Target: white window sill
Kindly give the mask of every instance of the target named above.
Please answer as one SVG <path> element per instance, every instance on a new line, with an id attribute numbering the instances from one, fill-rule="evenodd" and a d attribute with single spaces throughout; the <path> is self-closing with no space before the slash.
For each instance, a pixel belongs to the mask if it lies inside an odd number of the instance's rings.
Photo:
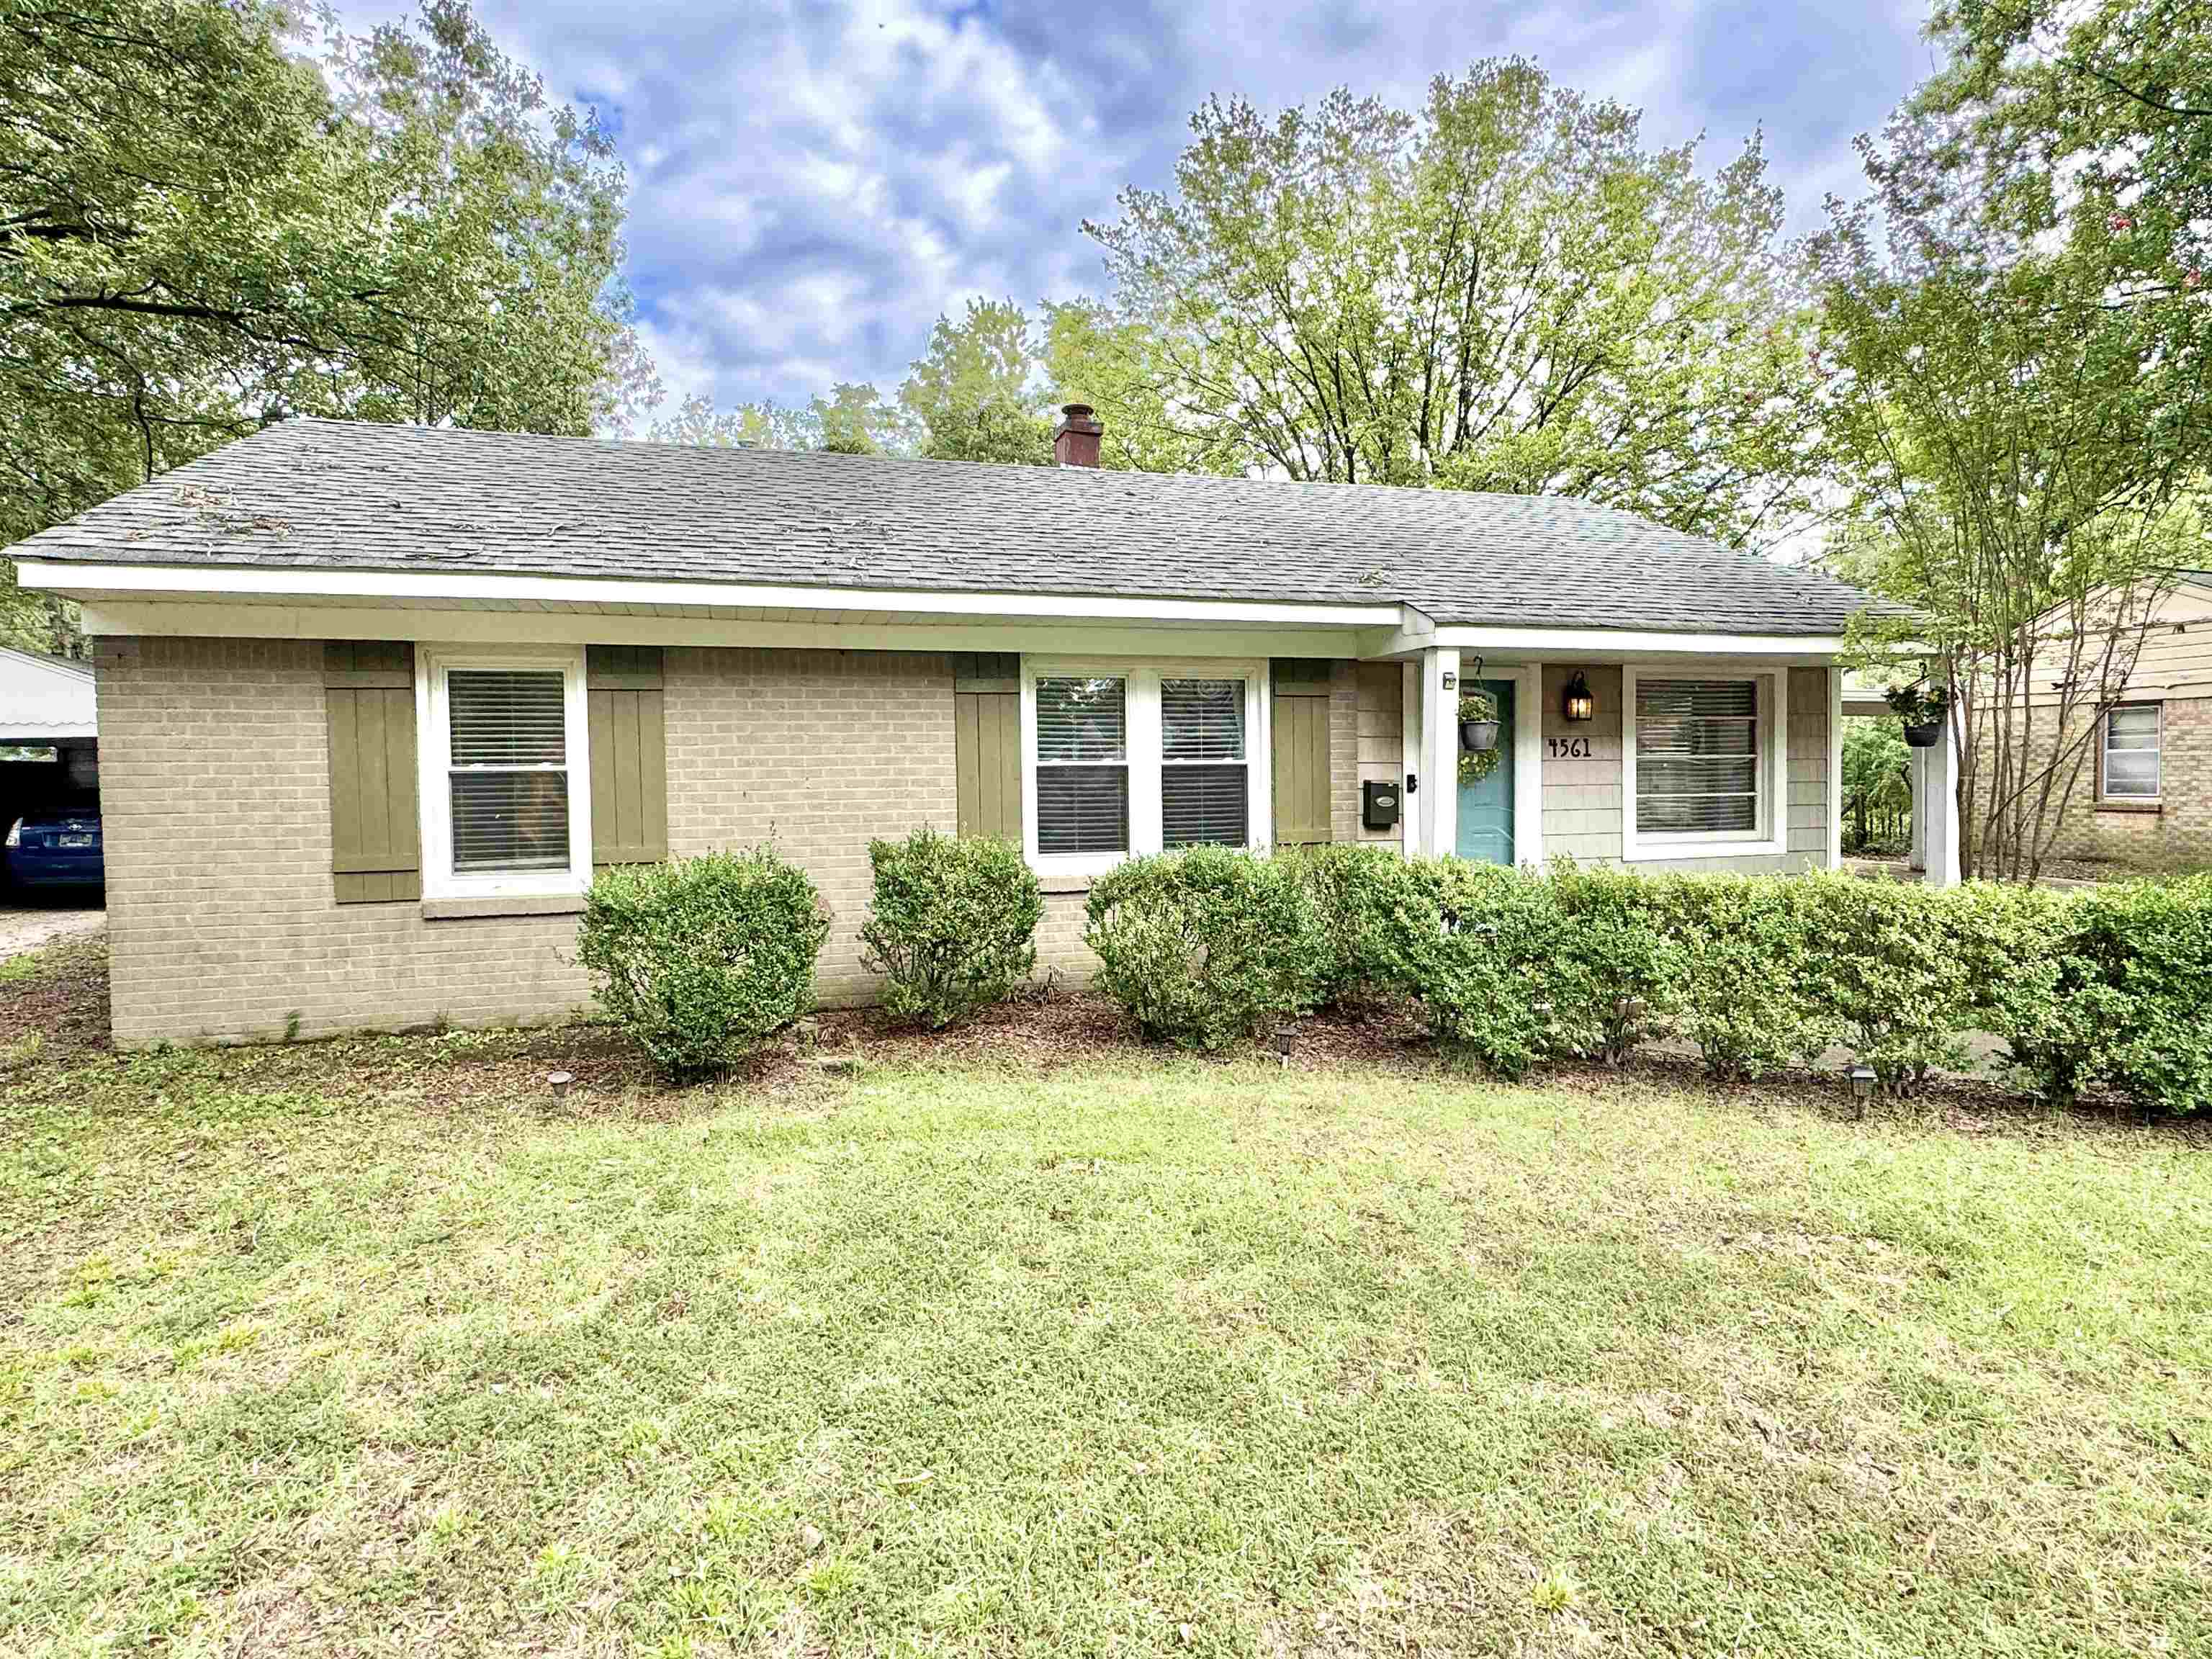
<path id="1" fill-rule="evenodd" d="M 1771 838 L 1752 841 L 1737 840 L 1668 842 L 1651 839 L 1640 840 L 1624 850 L 1623 862 L 1629 863 L 1782 855 L 1789 850 L 1783 841 Z"/>
<path id="2" fill-rule="evenodd" d="M 421 913 L 425 920 L 445 920 L 476 917 L 566 915 L 580 913 L 586 907 L 586 896 L 576 891 L 551 893 L 492 895 L 427 897 L 421 901 Z"/>

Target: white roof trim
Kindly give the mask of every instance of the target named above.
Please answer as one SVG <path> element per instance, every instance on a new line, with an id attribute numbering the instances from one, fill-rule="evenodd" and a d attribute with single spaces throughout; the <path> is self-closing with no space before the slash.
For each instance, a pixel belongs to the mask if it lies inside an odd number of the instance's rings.
<path id="1" fill-rule="evenodd" d="M 123 593 L 179 596 L 276 595 L 311 602 L 368 599 L 442 600 L 495 599 L 566 605 L 678 605 L 808 611 L 890 612 L 951 617 L 998 617 L 1267 623 L 1327 628 L 1396 628 L 1406 609 L 1395 602 L 1352 605 L 1253 601 L 817 586 L 441 572 L 81 563 L 24 559 L 17 566 L 21 585 L 80 597 Z"/>
<path id="2" fill-rule="evenodd" d="M 1443 625 L 1437 628 L 1429 644 L 1468 650 L 1520 650 L 1588 654 L 1622 652 L 1708 656 L 1765 655 L 1805 658 L 1830 656 L 1844 649 L 1842 636 L 1580 629 Z"/>

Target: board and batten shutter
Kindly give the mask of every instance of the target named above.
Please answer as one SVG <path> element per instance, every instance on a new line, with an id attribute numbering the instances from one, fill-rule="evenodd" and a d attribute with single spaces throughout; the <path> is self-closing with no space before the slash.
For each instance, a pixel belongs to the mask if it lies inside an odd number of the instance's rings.
<path id="1" fill-rule="evenodd" d="M 340 903 L 414 901 L 422 896 L 413 647 L 406 642 L 329 641 L 325 644 L 324 670 L 329 758 L 334 897 Z"/>
<path id="2" fill-rule="evenodd" d="M 662 652 L 659 647 L 592 646 L 586 651 L 586 690 L 593 866 L 660 862 L 668 856 L 665 696 Z"/>
<path id="3" fill-rule="evenodd" d="M 1276 659 L 1270 666 L 1273 688 L 1273 793 L 1275 841 L 1279 845 L 1320 844 L 1331 841 L 1330 701 L 1332 664 L 1325 659 Z"/>
<path id="4" fill-rule="evenodd" d="M 1019 845 L 1024 836 L 1018 654 L 1015 653 L 959 653 L 954 657 L 954 695 L 956 723 L 957 830 L 959 836 L 1005 839 Z"/>

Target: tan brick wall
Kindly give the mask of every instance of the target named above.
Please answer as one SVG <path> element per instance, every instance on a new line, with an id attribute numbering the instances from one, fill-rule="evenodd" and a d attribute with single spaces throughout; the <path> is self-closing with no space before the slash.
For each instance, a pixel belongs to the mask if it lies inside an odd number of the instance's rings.
<path id="1" fill-rule="evenodd" d="M 951 834 L 957 827 L 951 660 L 934 653 L 672 648 L 665 653 L 670 852 L 679 858 L 720 848 L 745 848 L 769 840 L 813 878 L 834 917 L 817 971 L 817 995 L 832 1006 L 869 1000 L 878 982 L 860 966 L 860 938 L 872 890 L 866 847 L 872 837 L 896 837 L 924 825 Z"/>
<path id="2" fill-rule="evenodd" d="M 1397 661 L 1359 665 L 1358 671 L 1358 772 L 1350 804 L 1358 839 L 1401 845 L 1404 833 L 1402 825 L 1387 830 L 1368 830 L 1359 822 L 1360 786 L 1370 781 L 1403 786 L 1403 670 Z"/>
<path id="3" fill-rule="evenodd" d="M 2055 856 L 2096 860 L 2146 871 L 2166 872 L 2212 868 L 2212 698 L 2171 696 L 2162 701 L 2160 802 L 2154 811 L 2133 803 L 2108 803 L 2097 799 L 2097 756 L 2094 744 L 2085 761 L 2051 848 Z"/>
<path id="4" fill-rule="evenodd" d="M 432 1024 L 486 1025 L 558 1019 L 587 1005 L 571 916 L 424 920 L 418 902 L 340 906 L 332 898 L 326 737 L 320 642 L 150 639 L 101 641 L 98 662 L 115 1030 L 119 1043 L 241 1040 Z M 927 824 L 951 832 L 956 816 L 951 664 L 943 654 L 671 648 L 665 656 L 671 852 L 678 856 L 773 840 L 814 878 L 834 916 L 817 973 L 817 996 L 830 1006 L 871 1000 L 878 982 L 860 968 L 859 933 L 870 900 L 866 841 Z M 1040 962 L 1079 984 L 1096 963 L 1081 943 L 1082 895 L 1052 896 L 1038 937 Z"/>
<path id="5" fill-rule="evenodd" d="M 1359 715 L 1360 695 L 1358 662 L 1344 659 L 1332 664 L 1329 721 L 1330 750 L 1331 841 L 1348 842 L 1358 839 Z"/>
<path id="6" fill-rule="evenodd" d="M 357 1028 L 526 1022 L 559 1017 L 586 1000 L 583 976 L 573 962 L 574 917 L 487 918 L 426 922 L 416 903 L 337 906 L 332 900 L 326 730 L 319 642 L 147 638 L 99 641 L 96 663 L 115 1039 L 122 1045 L 320 1035 Z"/>

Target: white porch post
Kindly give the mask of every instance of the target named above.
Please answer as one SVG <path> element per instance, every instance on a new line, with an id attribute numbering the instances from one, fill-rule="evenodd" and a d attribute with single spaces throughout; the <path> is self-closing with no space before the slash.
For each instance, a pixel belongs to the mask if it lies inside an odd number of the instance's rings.
<path id="1" fill-rule="evenodd" d="M 1961 881 L 1960 834 L 1956 786 L 1957 772 L 1956 737 L 1953 719 L 1947 717 L 1942 738 L 1934 747 L 1921 750 L 1921 777 L 1925 785 L 1925 883 L 1936 887 L 1955 886 Z"/>
<path id="2" fill-rule="evenodd" d="M 1911 799 L 1911 842 L 1909 868 L 1915 872 L 1925 872 L 1928 867 L 1927 831 L 1929 790 L 1928 768 L 1925 763 L 1926 750 L 1915 749 L 1909 751 L 1910 782 Z"/>
<path id="3" fill-rule="evenodd" d="M 1421 721 L 1419 765 L 1410 769 L 1418 772 L 1421 852 L 1433 855 L 1449 854 L 1456 847 L 1458 677 L 1461 654 L 1457 648 L 1440 647 L 1424 651 L 1419 662 Z"/>

